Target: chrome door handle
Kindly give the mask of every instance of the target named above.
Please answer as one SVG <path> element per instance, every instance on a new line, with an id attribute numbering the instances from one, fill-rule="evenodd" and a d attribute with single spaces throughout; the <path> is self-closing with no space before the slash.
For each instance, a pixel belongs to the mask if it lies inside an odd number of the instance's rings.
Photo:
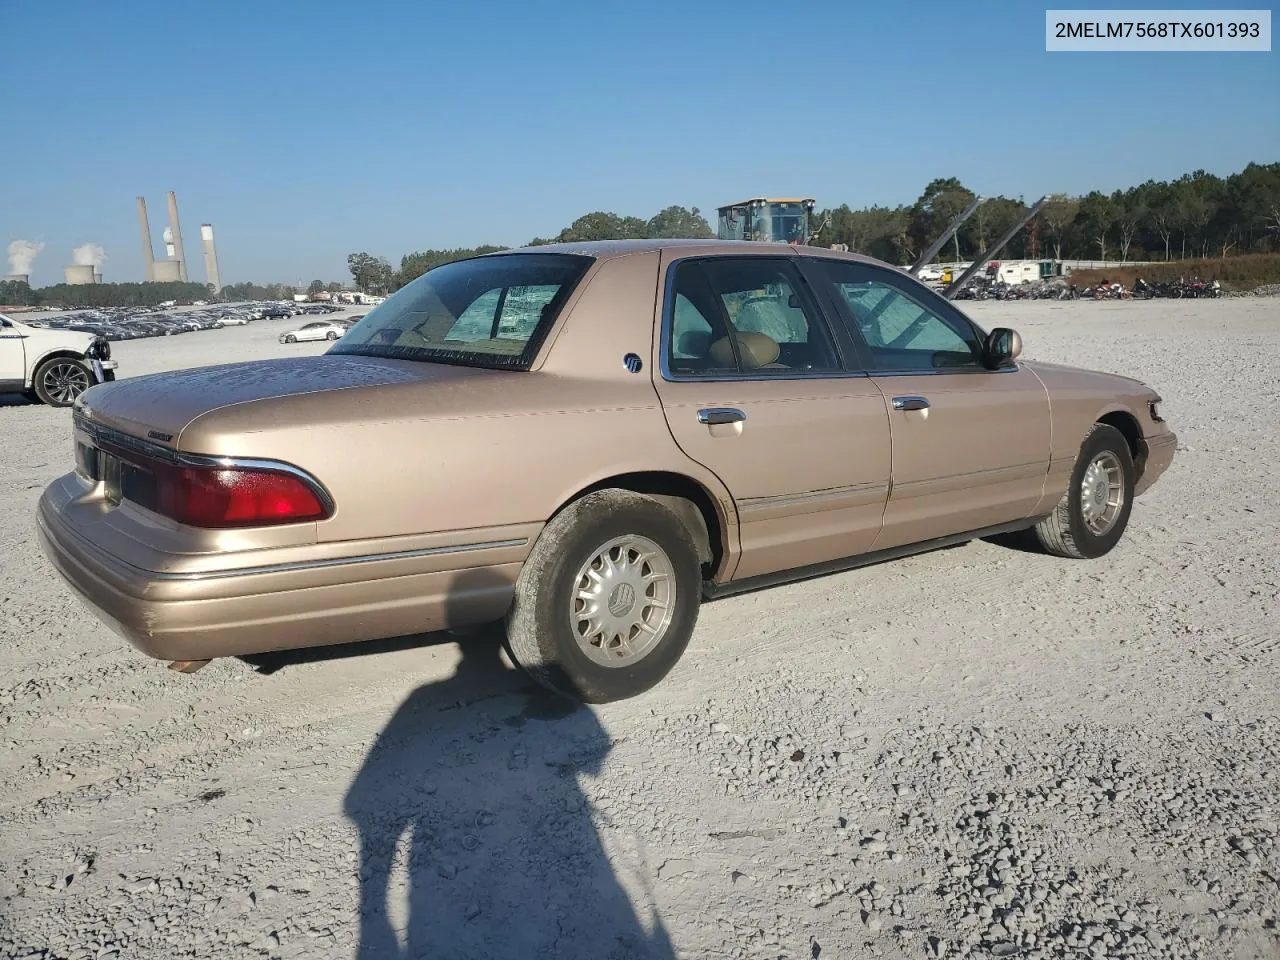
<path id="1" fill-rule="evenodd" d="M 907 396 L 900 396 L 892 398 L 892 405 L 895 410 L 910 411 L 928 409 L 930 404 L 927 398 L 920 396 L 909 395 Z"/>
<path id="2" fill-rule="evenodd" d="M 730 424 L 744 421 L 748 418 L 745 412 L 737 408 L 719 407 L 699 409 L 698 414 L 698 419 L 700 423 L 707 425 Z"/>

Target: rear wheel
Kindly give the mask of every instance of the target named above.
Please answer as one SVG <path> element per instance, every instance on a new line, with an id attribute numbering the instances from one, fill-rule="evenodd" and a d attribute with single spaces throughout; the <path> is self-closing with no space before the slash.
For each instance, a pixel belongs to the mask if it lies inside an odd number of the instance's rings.
<path id="1" fill-rule="evenodd" d="M 507 622 L 508 648 L 513 660 L 541 684 L 562 695 L 588 702 L 606 702 L 634 696 L 654 686 L 674 667 L 687 646 L 698 615 L 701 587 L 700 563 L 694 537 L 674 511 L 655 500 L 627 490 L 611 489 L 591 493 L 570 504 L 547 524 L 520 572 Z"/>
<path id="2" fill-rule="evenodd" d="M 46 405 L 57 407 L 68 407 L 93 384 L 93 377 L 88 366 L 81 361 L 68 357 L 56 357 L 45 361 L 35 371 L 33 386 L 34 391 L 39 400 Z"/>
<path id="3" fill-rule="evenodd" d="M 1092 559 L 1106 554 L 1117 544 L 1126 528 L 1132 505 L 1135 471 L 1132 456 L 1125 437 L 1115 428 L 1106 424 L 1095 424 L 1085 438 L 1066 493 L 1051 515 L 1036 525 L 1035 534 L 1042 547 L 1051 554 L 1074 559 Z"/>
<path id="4" fill-rule="evenodd" d="M 338 335 L 336 331 L 329 330 L 326 334 L 326 339 L 332 341 L 338 339 Z"/>

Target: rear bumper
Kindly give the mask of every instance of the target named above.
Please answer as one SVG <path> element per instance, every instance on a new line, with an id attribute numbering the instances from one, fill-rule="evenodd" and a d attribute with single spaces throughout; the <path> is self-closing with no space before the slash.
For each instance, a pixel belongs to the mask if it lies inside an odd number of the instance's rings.
<path id="1" fill-rule="evenodd" d="M 1170 466 L 1178 444 L 1176 435 L 1172 431 L 1145 438 L 1140 442 L 1142 453 L 1142 467 L 1140 476 L 1135 486 L 1135 495 L 1140 495 L 1150 488 Z"/>
<path id="2" fill-rule="evenodd" d="M 196 660 L 409 635 L 501 619 L 509 606 L 515 582 L 531 538 L 345 557 L 324 556 L 285 564 L 179 573 L 140 569 L 107 553 L 70 527 L 56 507 L 56 496 L 46 491 L 38 505 L 37 526 L 42 549 L 61 575 L 95 615 L 144 654 L 165 660 Z"/>

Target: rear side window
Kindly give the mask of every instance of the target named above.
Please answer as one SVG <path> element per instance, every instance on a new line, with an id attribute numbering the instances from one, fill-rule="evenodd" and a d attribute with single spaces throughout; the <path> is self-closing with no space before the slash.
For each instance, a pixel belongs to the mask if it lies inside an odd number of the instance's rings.
<path id="1" fill-rule="evenodd" d="M 485 256 L 441 265 L 406 285 L 352 326 L 329 353 L 362 355 L 517 370 L 528 369 L 551 325 L 594 259 L 580 255 L 523 253 Z"/>
<path id="2" fill-rule="evenodd" d="M 842 368 L 829 334 L 808 295 L 793 264 L 782 258 L 758 257 L 721 257 L 686 261 L 677 264 L 668 301 L 666 367 L 674 377 L 723 376 L 783 377 L 798 372 L 832 372 Z"/>

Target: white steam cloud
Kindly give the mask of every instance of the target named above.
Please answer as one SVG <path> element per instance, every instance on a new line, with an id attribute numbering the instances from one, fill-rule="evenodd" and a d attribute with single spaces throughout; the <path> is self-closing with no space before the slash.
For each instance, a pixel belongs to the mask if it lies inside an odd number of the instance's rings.
<path id="1" fill-rule="evenodd" d="M 44 248 L 44 243 L 19 239 L 8 243 L 8 260 L 11 274 L 30 274 L 32 265 L 35 259 Z"/>
<path id="2" fill-rule="evenodd" d="M 102 246 L 92 243 L 87 243 L 73 250 L 73 257 L 75 265 L 91 265 L 95 267 L 100 267 L 106 256 Z"/>

